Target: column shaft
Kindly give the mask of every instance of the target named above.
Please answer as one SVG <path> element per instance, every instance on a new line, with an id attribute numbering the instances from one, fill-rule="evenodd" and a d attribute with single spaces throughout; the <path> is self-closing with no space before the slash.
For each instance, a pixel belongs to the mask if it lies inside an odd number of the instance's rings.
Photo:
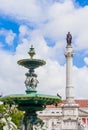
<path id="1" fill-rule="evenodd" d="M 66 49 L 65 55 L 66 59 L 66 100 L 68 103 L 72 103 L 74 100 L 74 91 L 73 83 L 72 79 L 73 81 L 72 76 L 73 62 L 73 50 L 71 46 L 67 46 Z"/>

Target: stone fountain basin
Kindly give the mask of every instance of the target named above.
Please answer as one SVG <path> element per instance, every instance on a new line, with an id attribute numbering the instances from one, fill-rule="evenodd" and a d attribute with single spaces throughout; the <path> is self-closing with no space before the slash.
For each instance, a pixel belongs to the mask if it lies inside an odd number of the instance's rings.
<path id="1" fill-rule="evenodd" d="M 46 62 L 42 60 L 36 59 L 21 59 L 23 60 L 19 60 L 17 63 L 20 65 L 25 67 L 29 69 L 34 69 L 38 67 L 46 64 Z"/>
<path id="2" fill-rule="evenodd" d="M 57 96 L 46 95 L 42 94 L 31 93 L 29 94 L 19 94 L 9 95 L 1 98 L 1 102 L 2 101 L 5 103 L 18 105 L 19 110 L 25 111 L 29 110 L 29 109 L 33 111 L 33 110 L 35 111 L 38 110 L 36 111 L 40 111 L 46 108 L 44 107 L 47 105 L 52 105 L 50 104 L 57 105 L 60 101 L 61 103 L 61 99 Z"/>

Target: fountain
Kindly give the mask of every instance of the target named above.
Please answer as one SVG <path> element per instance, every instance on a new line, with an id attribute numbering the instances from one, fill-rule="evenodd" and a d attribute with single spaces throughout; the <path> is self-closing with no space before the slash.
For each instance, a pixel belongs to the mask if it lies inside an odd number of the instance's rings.
<path id="1" fill-rule="evenodd" d="M 26 88 L 26 94 L 14 94 L 3 97 L 1 97 L 1 99 L 4 103 L 15 104 L 17 105 L 18 109 L 25 112 L 23 123 L 24 127 L 24 130 L 34 130 L 34 126 L 36 126 L 36 130 L 38 129 L 39 130 L 39 127 L 40 125 L 42 130 L 43 122 L 42 120 L 38 118 L 36 113 L 37 111 L 41 111 L 45 109 L 46 105 L 50 105 L 52 104 L 57 105 L 60 101 L 61 103 L 61 98 L 57 96 L 48 95 L 42 94 L 38 94 L 36 90 L 37 84 L 40 82 L 37 79 L 37 75 L 36 75 L 34 70 L 40 66 L 42 66 L 46 64 L 46 62 L 44 60 L 36 59 L 33 58 L 35 54 L 35 52 L 33 47 L 32 45 L 28 53 L 30 55 L 30 59 L 23 59 L 18 61 L 17 63 L 22 66 L 26 67 L 28 70 L 29 71 L 25 74 L 26 76 L 25 84 Z"/>

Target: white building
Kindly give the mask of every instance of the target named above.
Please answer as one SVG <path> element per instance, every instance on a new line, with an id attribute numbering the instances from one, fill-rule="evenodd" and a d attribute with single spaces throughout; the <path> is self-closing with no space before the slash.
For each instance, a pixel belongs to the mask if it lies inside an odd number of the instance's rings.
<path id="1" fill-rule="evenodd" d="M 66 50 L 64 54 L 66 59 L 66 100 L 59 104 L 58 105 L 57 107 L 50 105 L 52 106 L 47 106 L 47 108 L 43 111 L 38 113 L 40 118 L 45 122 L 45 129 L 48 130 L 88 130 L 87 125 L 88 127 L 88 109 L 87 104 L 88 106 L 88 100 L 76 100 L 75 102 L 74 95 L 74 88 L 72 78 L 73 80 L 72 76 L 73 76 L 72 72 L 73 66 L 73 62 L 74 52 L 71 44 L 72 42 L 72 37 L 69 31 L 66 38 L 67 43 Z"/>
<path id="2" fill-rule="evenodd" d="M 38 112 L 39 117 L 45 122 L 45 126 L 47 129 L 48 130 L 60 130 L 60 121 L 62 117 L 62 105 L 67 101 L 64 100 L 56 106 L 52 105 L 48 105 L 45 110 Z M 76 103 L 79 104 L 78 115 L 79 119 L 79 124 L 82 125 L 83 128 L 83 125 L 88 128 L 88 100 L 83 100 L 79 99 L 81 100 L 75 100 Z M 80 123 L 81 121 L 83 123 L 81 124 Z"/>

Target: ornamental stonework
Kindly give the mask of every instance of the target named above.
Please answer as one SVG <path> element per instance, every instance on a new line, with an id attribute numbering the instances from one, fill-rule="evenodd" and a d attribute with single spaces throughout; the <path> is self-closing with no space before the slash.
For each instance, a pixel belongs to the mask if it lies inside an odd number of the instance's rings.
<path id="1" fill-rule="evenodd" d="M 74 56 L 74 52 L 73 51 L 71 52 L 67 52 L 67 51 L 64 53 L 65 57 L 73 57 Z"/>

